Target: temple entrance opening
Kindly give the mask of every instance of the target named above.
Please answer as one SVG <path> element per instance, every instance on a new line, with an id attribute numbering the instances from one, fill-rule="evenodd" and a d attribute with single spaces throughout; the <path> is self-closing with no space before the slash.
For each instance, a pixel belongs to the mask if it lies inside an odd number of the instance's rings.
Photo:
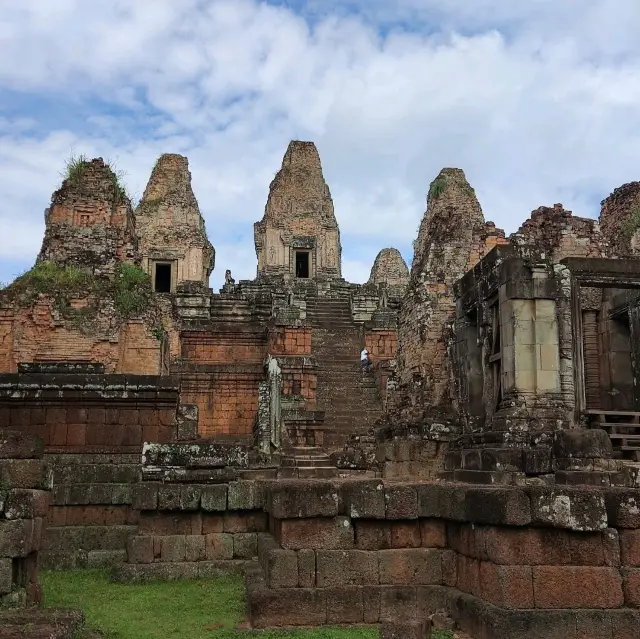
<path id="1" fill-rule="evenodd" d="M 171 293 L 171 264 L 165 263 L 157 263 L 155 267 L 154 289 L 158 293 Z"/>
<path id="2" fill-rule="evenodd" d="M 310 277 L 309 259 L 310 255 L 308 251 L 296 251 L 295 255 L 296 265 L 296 277 L 305 279 Z"/>

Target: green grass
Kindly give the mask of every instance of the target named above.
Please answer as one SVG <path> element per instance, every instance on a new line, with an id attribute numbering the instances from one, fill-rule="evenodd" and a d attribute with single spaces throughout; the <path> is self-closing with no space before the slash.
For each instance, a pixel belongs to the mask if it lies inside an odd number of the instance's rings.
<path id="1" fill-rule="evenodd" d="M 106 639 L 247 639 L 252 636 L 267 639 L 374 639 L 379 635 L 376 628 L 322 628 L 311 630 L 271 631 L 263 632 L 244 630 L 237 627 L 245 622 L 243 581 L 236 577 L 227 577 L 211 580 L 160 582 L 138 585 L 116 584 L 109 582 L 105 571 L 75 571 L 71 572 L 42 572 L 41 579 L 45 593 L 45 606 L 82 609 L 85 615 L 87 631 L 97 631 Z M 446 634 L 437 639 L 447 639 Z"/>

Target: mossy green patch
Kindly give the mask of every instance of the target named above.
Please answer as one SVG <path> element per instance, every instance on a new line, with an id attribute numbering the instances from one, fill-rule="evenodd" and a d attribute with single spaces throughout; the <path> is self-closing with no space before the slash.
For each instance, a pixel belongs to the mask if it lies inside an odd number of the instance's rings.
<path id="1" fill-rule="evenodd" d="M 430 185 L 428 196 L 428 198 L 430 201 L 438 198 L 445 190 L 447 186 L 447 180 L 443 175 L 439 175 Z"/>
<path id="2" fill-rule="evenodd" d="M 83 637 L 90 637 L 92 631 L 107 639 L 248 639 L 255 636 L 264 639 L 375 639 L 378 635 L 377 629 L 367 627 L 314 629 L 258 632 L 239 628 L 244 622 L 244 585 L 239 577 L 225 577 L 212 580 L 195 580 L 168 582 L 154 582 L 142 585 L 113 584 L 108 581 L 106 572 L 100 571 L 75 571 L 71 572 L 43 572 L 41 578 L 45 593 L 44 606 L 82 609 L 86 619 L 86 628 Z"/>
<path id="3" fill-rule="evenodd" d="M 137 266 L 127 263 L 119 263 L 113 276 L 107 277 L 98 277 L 87 269 L 74 266 L 60 266 L 52 262 L 40 262 L 1 291 L 5 297 L 22 307 L 31 306 L 42 294 L 53 300 L 54 308 L 59 312 L 77 328 L 91 332 L 94 328 L 92 324 L 106 303 L 112 305 L 122 321 L 142 316 L 149 312 L 155 303 L 149 275 Z M 70 302 L 74 300 L 85 300 L 86 305 L 74 308 Z"/>
<path id="4" fill-rule="evenodd" d="M 628 240 L 630 240 L 638 229 L 640 229 L 640 207 L 636 207 L 631 211 L 626 219 L 621 223 L 620 227 L 620 231 L 623 236 Z"/>

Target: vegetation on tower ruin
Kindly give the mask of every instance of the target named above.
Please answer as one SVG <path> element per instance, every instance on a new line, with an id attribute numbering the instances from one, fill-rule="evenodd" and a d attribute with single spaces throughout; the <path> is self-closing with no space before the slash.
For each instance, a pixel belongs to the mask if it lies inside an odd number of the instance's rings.
<path id="1" fill-rule="evenodd" d="M 52 262 L 40 262 L 9 285 L 0 290 L 0 295 L 22 307 L 32 306 L 40 296 L 51 298 L 55 311 L 60 313 L 78 329 L 84 332 L 91 332 L 99 315 L 109 307 L 113 309 L 121 322 L 150 314 L 156 316 L 154 298 L 150 276 L 144 271 L 131 263 L 122 263 L 118 265 L 113 276 L 105 277 L 97 276 L 87 269 L 74 266 L 60 266 Z"/>
<path id="2" fill-rule="evenodd" d="M 82 191 L 84 186 L 85 178 L 87 170 L 91 165 L 91 161 L 84 154 L 76 155 L 72 154 L 65 162 L 65 168 L 61 175 L 63 181 L 68 181 L 75 187 Z M 125 171 L 117 168 L 114 162 L 107 160 L 105 164 L 111 173 L 117 201 L 134 200 L 124 183 Z"/>
<path id="3" fill-rule="evenodd" d="M 640 229 L 640 207 L 635 207 L 630 213 L 628 217 L 620 224 L 620 231 L 623 236 L 628 240 L 630 240 L 638 229 Z"/>

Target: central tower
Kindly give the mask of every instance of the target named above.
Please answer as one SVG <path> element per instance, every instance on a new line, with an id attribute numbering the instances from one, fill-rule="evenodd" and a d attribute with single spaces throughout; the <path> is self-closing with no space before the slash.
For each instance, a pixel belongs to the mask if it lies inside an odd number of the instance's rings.
<path id="1" fill-rule="evenodd" d="M 319 154 L 313 142 L 291 141 L 285 154 L 281 168 L 272 181 L 263 219 L 254 225 L 255 246 L 258 259 L 258 276 L 282 276 L 286 279 L 328 279 L 341 277 L 341 250 L 339 230 L 329 188 L 324 179 Z"/>

